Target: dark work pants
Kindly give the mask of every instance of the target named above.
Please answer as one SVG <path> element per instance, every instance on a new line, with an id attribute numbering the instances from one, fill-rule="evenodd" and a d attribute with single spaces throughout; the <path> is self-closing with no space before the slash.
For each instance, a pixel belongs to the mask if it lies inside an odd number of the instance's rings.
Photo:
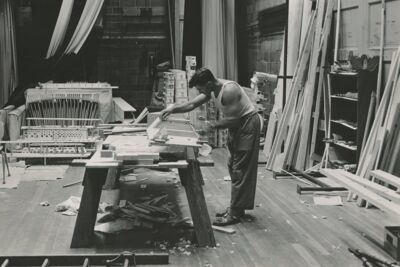
<path id="1" fill-rule="evenodd" d="M 230 153 L 230 157 L 228 161 L 228 167 L 231 178 L 232 185 L 231 190 L 231 200 L 230 207 L 233 209 L 253 209 L 256 187 L 257 178 L 260 134 L 260 119 L 257 113 L 253 113 L 240 119 L 240 123 L 238 127 L 229 129 L 228 142 L 228 148 Z"/>

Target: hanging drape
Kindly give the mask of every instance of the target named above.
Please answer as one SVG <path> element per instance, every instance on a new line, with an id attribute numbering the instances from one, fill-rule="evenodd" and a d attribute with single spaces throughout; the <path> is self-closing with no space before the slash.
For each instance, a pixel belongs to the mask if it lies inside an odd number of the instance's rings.
<path id="1" fill-rule="evenodd" d="M 215 0 L 211 1 L 207 0 L 202 0 L 202 26 L 203 66 L 210 69 L 214 73 L 216 77 L 231 80 L 237 80 L 237 49 L 235 23 L 235 7 L 234 0 Z"/>
<path id="2" fill-rule="evenodd" d="M 15 31 L 12 6 L 11 5 L 11 0 L 2 0 L 0 3 L 0 105 L 1 107 L 7 102 L 10 95 L 12 93 L 18 82 L 17 67 L 17 59 Z"/>
<path id="3" fill-rule="evenodd" d="M 88 0 L 85 5 L 84 9 L 81 16 L 74 33 L 65 51 L 65 54 L 69 54 L 73 53 L 77 54 L 86 40 L 90 33 L 94 25 L 101 10 L 104 0 Z"/>
<path id="4" fill-rule="evenodd" d="M 74 0 L 63 0 L 58 17 L 53 33 L 49 47 L 47 53 L 46 58 L 49 58 L 55 54 L 62 44 L 67 30 L 71 15 L 74 3 Z"/>

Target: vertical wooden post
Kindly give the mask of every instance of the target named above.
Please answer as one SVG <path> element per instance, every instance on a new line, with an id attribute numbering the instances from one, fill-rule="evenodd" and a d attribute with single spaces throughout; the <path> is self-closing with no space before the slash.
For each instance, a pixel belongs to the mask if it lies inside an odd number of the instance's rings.
<path id="1" fill-rule="evenodd" d="M 97 213 L 101 195 L 102 187 L 104 185 L 108 172 L 108 168 L 87 168 L 83 184 L 84 187 L 83 191 L 78 215 L 76 220 L 75 227 L 71 244 L 71 248 L 77 248 L 90 247 L 93 242 L 93 236 Z"/>
<path id="2" fill-rule="evenodd" d="M 193 148 L 187 148 L 187 160 L 189 164 L 187 169 L 179 169 L 179 174 L 182 181 L 184 181 L 184 184 L 189 205 L 195 231 L 199 247 L 209 246 L 213 247 L 216 245 L 211 223 L 209 216 L 202 186 L 202 180 L 200 167 L 195 157 L 194 150 Z"/>

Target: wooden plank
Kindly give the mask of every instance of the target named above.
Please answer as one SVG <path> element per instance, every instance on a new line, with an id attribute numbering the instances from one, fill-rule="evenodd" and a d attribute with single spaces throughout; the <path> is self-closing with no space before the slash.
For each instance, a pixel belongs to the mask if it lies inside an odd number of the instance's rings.
<path id="1" fill-rule="evenodd" d="M 331 137 L 331 127 L 330 123 L 331 119 L 331 98 L 330 100 L 331 93 L 330 95 L 331 89 L 331 84 L 330 75 L 326 75 L 328 76 L 325 76 L 323 87 L 324 91 L 324 106 L 325 126 L 325 138 L 328 138 L 327 139 Z M 326 161 L 322 160 L 322 166 L 326 167 L 327 168 L 329 161 L 330 142 L 326 142 L 325 145 L 325 150 L 324 152 L 325 160 Z"/>
<path id="2" fill-rule="evenodd" d="M 84 185 L 79 211 L 76 221 L 73 235 L 71 243 L 71 248 L 80 248 L 89 247 L 93 244 L 94 225 L 95 225 L 98 207 L 100 200 L 102 188 L 105 182 L 108 172 L 108 168 L 102 168 L 94 169 L 88 168 L 86 170 L 86 174 L 83 185 Z"/>
<path id="3" fill-rule="evenodd" d="M 330 25 L 324 33 L 322 27 L 323 23 L 325 2 L 324 0 L 320 0 L 318 3 L 317 16 L 316 29 L 312 51 L 312 55 L 307 82 L 304 91 L 304 111 L 302 115 L 302 121 L 301 126 L 302 130 L 299 143 L 298 154 L 296 162 L 296 168 L 300 169 L 304 169 L 309 158 L 307 156 L 310 151 L 309 143 L 311 118 L 314 98 L 316 78 L 318 66 L 320 52 L 321 52 L 320 46 L 322 45 L 321 41 L 325 40 L 325 35 L 329 34 L 331 17 L 332 15 L 333 1 L 329 1 L 326 14 L 325 22 Z M 322 82 L 321 75 L 319 81 L 322 85 Z M 322 56 L 327 53 L 322 52 Z M 326 50 L 326 47 L 323 48 Z M 318 87 L 320 87 L 319 83 Z"/>
<path id="4" fill-rule="evenodd" d="M 110 134 L 114 134 L 129 133 L 146 132 L 146 129 L 148 128 L 140 127 L 129 127 L 117 126 L 112 129 Z"/>
<path id="5" fill-rule="evenodd" d="M 384 151 L 382 157 L 381 162 L 379 162 L 379 168 L 383 170 L 388 172 L 392 172 L 392 170 L 389 170 L 389 166 L 394 162 L 396 161 L 396 158 L 394 154 L 393 156 L 394 151 L 398 151 L 399 147 L 396 148 L 396 143 L 400 141 L 400 104 L 397 104 L 397 108 L 395 118 L 396 118 L 395 122 L 389 131 L 386 140 Z"/>
<path id="6" fill-rule="evenodd" d="M 276 158 L 280 153 L 281 147 L 284 140 L 285 140 L 287 128 L 295 110 L 295 106 L 299 90 L 301 89 L 302 81 L 306 72 L 306 69 L 308 65 L 309 57 L 311 50 L 311 46 L 313 38 L 312 33 L 315 27 L 315 13 L 312 14 L 304 45 L 300 55 L 292 83 L 292 88 L 290 91 L 287 105 L 283 112 L 280 122 L 278 125 L 277 133 L 271 149 L 271 153 L 266 166 L 267 169 L 271 169 L 274 167 Z"/>
<path id="7" fill-rule="evenodd" d="M 360 157 L 356 175 L 360 176 L 365 177 L 369 170 L 369 167 L 371 167 L 371 163 L 375 163 L 375 161 L 372 161 L 370 155 L 374 151 L 378 141 L 382 139 L 382 133 L 378 132 L 384 123 L 384 117 L 386 113 L 387 105 L 386 103 L 388 102 L 392 93 L 393 81 L 397 75 L 396 70 L 398 71 L 400 52 L 400 46 L 397 52 L 393 56 L 390 72 L 387 81 L 381 101 L 381 103 L 376 114 L 374 122 L 372 126 L 370 134 Z"/>
<path id="8" fill-rule="evenodd" d="M 123 99 L 120 97 L 113 97 L 114 113 L 114 120 L 117 121 L 124 121 L 125 119 L 125 113 L 127 112 L 132 113 L 136 111 L 137 110 L 133 107 Z"/>
<path id="9" fill-rule="evenodd" d="M 224 227 L 212 225 L 212 229 L 219 232 L 230 234 L 232 234 L 236 232 L 236 230 L 232 228 L 228 227 Z M 189 221 L 188 223 L 193 227 L 193 221 Z"/>
<path id="10" fill-rule="evenodd" d="M 198 138 L 194 138 L 177 136 L 168 136 L 167 140 L 159 140 L 155 139 L 151 141 L 150 140 L 150 144 L 164 145 L 167 146 L 176 146 L 191 147 L 195 147 L 200 148 L 202 145 L 198 143 Z"/>
<path id="11" fill-rule="evenodd" d="M 397 190 L 400 190 L 400 177 L 398 177 L 389 173 L 385 172 L 381 170 L 374 170 L 370 172 L 370 175 L 376 178 L 393 186 L 397 188 Z"/>
<path id="12" fill-rule="evenodd" d="M 313 122 L 311 142 L 311 146 L 310 150 L 309 159 L 306 159 L 306 164 L 308 160 L 307 168 L 311 167 L 312 160 L 312 156 L 315 152 L 316 141 L 318 126 L 320 111 L 322 88 L 326 73 L 325 68 L 326 57 L 329 37 L 330 33 L 333 13 L 333 6 L 334 2 L 330 1 L 327 8 L 326 15 L 324 22 L 324 30 L 323 35 L 321 41 L 322 46 L 321 56 L 321 60 L 319 68 L 319 76 L 317 88 L 317 95 L 315 105 L 315 112 L 313 118 Z"/>
<path id="13" fill-rule="evenodd" d="M 375 110 L 378 110 L 380 101 L 383 70 L 383 64 L 384 58 L 383 60 L 384 53 L 384 49 L 385 29 L 385 13 L 386 7 L 385 0 L 381 0 L 381 5 L 382 3 L 381 10 L 381 20 L 380 25 L 381 23 L 380 32 L 379 58 L 378 75 L 377 80 L 376 99 L 376 103 Z"/>
<path id="14" fill-rule="evenodd" d="M 197 160 L 199 163 L 200 167 L 213 167 L 214 165 L 214 161 L 212 157 L 208 156 L 207 157 L 201 156 L 199 156 L 198 155 Z"/>
<path id="15" fill-rule="evenodd" d="M 207 246 L 214 247 L 216 244 L 209 215 L 208 212 L 201 181 L 201 172 L 199 164 L 196 160 L 193 148 L 187 148 L 187 160 L 189 163 L 188 169 L 179 169 L 179 175 L 183 185 L 184 185 L 188 201 L 196 235 L 199 246 L 203 247 Z"/>
<path id="16" fill-rule="evenodd" d="M 338 170 L 336 171 L 342 175 L 342 176 L 346 177 L 355 182 L 366 187 L 382 197 L 398 204 L 400 204 L 400 194 L 396 193 L 395 191 L 388 188 L 384 186 L 355 175 L 350 173 L 343 170 Z"/>
<path id="17" fill-rule="evenodd" d="M 400 216 L 400 205 L 395 204 L 369 190 L 357 183 L 350 180 L 342 175 L 336 171 L 331 169 L 321 169 L 320 172 L 325 175 L 331 178 L 340 183 L 347 188 L 353 192 L 369 202 L 380 209 L 395 215 Z"/>
<path id="18" fill-rule="evenodd" d="M 80 252 L 79 254 L 73 253 L 57 254 L 47 255 L 49 254 L 41 255 L 18 255 L 0 256 L 0 262 L 2 262 L 6 259 L 8 259 L 10 264 L 9 266 L 41 266 L 43 262 L 46 258 L 51 266 L 83 266 L 84 262 L 90 262 L 90 266 L 104 266 L 105 262 L 120 257 L 119 260 L 113 261 L 114 265 L 122 266 L 122 262 L 124 262 L 125 256 L 133 263 L 141 265 L 149 264 L 152 265 L 168 265 L 169 261 L 169 256 L 167 253 L 153 252 L 145 252 L 125 253 L 123 258 L 120 253 L 86 253 Z M 89 267 L 89 264 L 85 265 Z"/>

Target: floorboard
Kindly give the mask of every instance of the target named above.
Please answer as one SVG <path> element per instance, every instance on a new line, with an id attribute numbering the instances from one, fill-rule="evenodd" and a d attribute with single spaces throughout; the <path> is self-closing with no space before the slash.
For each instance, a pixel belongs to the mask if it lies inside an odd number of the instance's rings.
<path id="1" fill-rule="evenodd" d="M 263 166 L 259 164 L 258 180 L 255 209 L 248 212 L 249 216 L 241 223 L 232 227 L 237 231 L 233 235 L 215 232 L 216 239 L 218 244 L 217 248 L 196 248 L 191 255 L 170 254 L 170 266 L 293 266 L 363 266 L 358 259 L 347 251 L 348 247 L 356 248 L 386 260 L 393 261 L 382 249 L 385 225 L 396 225 L 396 218 L 380 210 L 360 208 L 353 202 L 346 202 L 343 197 L 344 206 L 314 206 L 311 194 L 301 195 L 296 194 L 296 186 L 299 182 L 292 179 L 273 179 L 271 174 Z M 17 189 L 0 189 L 0 254 L 6 255 L 15 254 L 38 254 L 119 252 L 121 248 L 109 246 L 85 249 L 70 249 L 69 247 L 76 218 L 62 215 L 54 211 L 56 205 L 72 196 L 81 196 L 82 186 L 78 184 L 64 189 L 62 185 L 82 179 L 82 167 L 70 167 L 62 180 L 50 181 L 22 181 Z M 210 216 L 214 219 L 215 212 L 225 209 L 228 205 L 230 196 L 230 182 L 222 180 L 228 173 L 226 166 L 227 152 L 222 149 L 215 149 L 212 154 L 216 166 L 202 168 L 205 183 L 204 190 Z M 184 218 L 190 214 L 183 186 L 176 188 L 172 183 L 150 178 L 147 189 L 149 193 L 153 189 L 159 192 L 167 191 L 175 203 L 176 208 Z M 143 193 L 138 186 L 130 185 L 121 188 L 121 195 L 135 196 Z M 51 206 L 43 207 L 38 204 L 43 201 L 48 201 Z M 106 201 L 107 194 L 103 194 L 102 201 Z"/>

